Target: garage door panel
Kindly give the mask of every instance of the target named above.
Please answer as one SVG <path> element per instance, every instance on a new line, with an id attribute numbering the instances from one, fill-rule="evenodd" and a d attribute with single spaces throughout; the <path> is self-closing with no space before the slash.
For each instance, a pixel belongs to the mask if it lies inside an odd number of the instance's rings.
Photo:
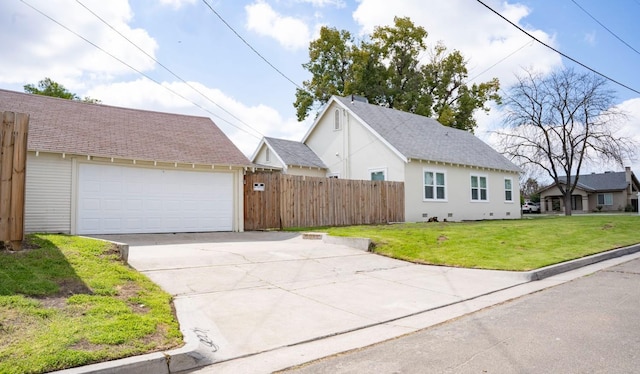
<path id="1" fill-rule="evenodd" d="M 229 173 L 152 169 L 110 165 L 80 164 L 77 224 L 77 232 L 84 234 L 117 233 L 232 231 L 233 202 L 233 176 Z"/>

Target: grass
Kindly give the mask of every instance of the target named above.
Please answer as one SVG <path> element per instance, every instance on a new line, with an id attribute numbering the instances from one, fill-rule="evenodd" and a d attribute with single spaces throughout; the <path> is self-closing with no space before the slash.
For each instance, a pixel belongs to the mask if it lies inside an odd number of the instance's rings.
<path id="1" fill-rule="evenodd" d="M 504 270 L 526 271 L 578 258 L 612 249 L 640 243 L 640 217 L 627 215 L 597 215 L 593 216 L 547 217 L 516 220 L 499 220 L 457 223 L 453 222 L 400 224 L 373 226 L 358 226 L 323 229 L 330 234 L 337 236 L 366 237 L 371 239 L 375 246 L 374 252 L 399 259 L 420 263 L 461 267 Z"/>
<path id="2" fill-rule="evenodd" d="M 0 250 L 0 373 L 40 373 L 68 368 L 176 347 L 183 343 L 177 320 L 171 308 L 171 297 L 148 279 L 119 260 L 118 255 L 110 244 L 102 241 L 65 235 L 34 234 L 27 238 L 27 250 L 15 253 Z"/>

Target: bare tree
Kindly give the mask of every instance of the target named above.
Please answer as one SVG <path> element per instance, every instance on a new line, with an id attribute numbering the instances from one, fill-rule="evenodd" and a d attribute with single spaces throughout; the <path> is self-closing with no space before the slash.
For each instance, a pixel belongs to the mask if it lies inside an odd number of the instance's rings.
<path id="1" fill-rule="evenodd" d="M 517 83 L 509 89 L 503 101 L 506 112 L 505 123 L 507 127 L 498 133 L 501 139 L 503 152 L 522 166 L 544 171 L 557 185 L 563 197 L 566 215 L 571 215 L 571 197 L 578 183 L 581 168 L 585 162 L 604 163 L 614 162 L 622 166 L 624 160 L 633 156 L 635 143 L 630 139 L 616 135 L 620 122 L 627 116 L 614 106 L 614 92 L 606 87 L 606 81 L 601 77 L 586 73 L 579 73 L 571 69 L 564 69 L 546 76 L 529 71 L 517 78 Z"/>

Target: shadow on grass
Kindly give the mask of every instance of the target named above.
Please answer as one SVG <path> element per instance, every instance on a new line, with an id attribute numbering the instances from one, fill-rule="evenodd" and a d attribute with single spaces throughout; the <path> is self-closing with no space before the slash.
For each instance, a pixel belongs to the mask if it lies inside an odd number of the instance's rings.
<path id="1" fill-rule="evenodd" d="M 91 290 L 76 273 L 72 265 L 58 247 L 50 241 L 37 234 L 32 234 L 27 237 L 24 250 L 17 252 L 13 252 L 6 250 L 0 250 L 0 296 L 21 295 L 38 298 L 67 297 L 74 294 L 92 294 Z"/>

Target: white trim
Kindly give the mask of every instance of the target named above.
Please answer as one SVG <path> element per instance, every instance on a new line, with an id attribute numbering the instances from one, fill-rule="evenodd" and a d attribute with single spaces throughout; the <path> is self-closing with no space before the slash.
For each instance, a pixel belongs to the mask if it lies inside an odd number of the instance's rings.
<path id="1" fill-rule="evenodd" d="M 371 180 L 373 179 L 370 179 L 372 175 L 370 174 L 382 172 L 383 174 L 383 181 L 387 181 L 387 167 L 382 167 L 380 168 L 368 168 L 369 179 Z"/>
<path id="2" fill-rule="evenodd" d="M 511 177 L 504 177 L 503 188 L 504 195 L 503 195 L 505 204 L 506 203 L 514 203 L 514 188 L 513 178 Z M 511 190 L 510 188 L 511 194 L 511 200 L 507 200 L 506 197 L 506 193 L 507 189 L 506 188 L 505 183 L 508 179 L 509 180 L 511 184 Z"/>
<path id="3" fill-rule="evenodd" d="M 421 186 L 422 202 L 448 202 L 448 178 L 446 169 L 432 168 L 426 167 L 422 169 L 421 180 Z M 424 180 L 426 171 L 427 172 L 433 173 L 434 181 L 434 198 L 429 198 L 431 199 L 425 197 L 425 180 Z M 435 184 L 436 178 L 436 174 L 444 174 L 444 199 L 437 199 L 437 189 L 438 185 Z"/>
<path id="4" fill-rule="evenodd" d="M 384 138 L 372 128 L 363 120 L 350 110 L 350 108 L 342 103 L 334 96 L 332 96 L 327 103 L 324 108 L 317 117 L 314 122 L 305 135 L 302 139 L 301 142 L 306 144 L 307 139 L 320 122 L 320 121 L 331 106 L 331 103 L 336 103 L 336 105 L 344 109 L 348 113 L 352 116 L 365 128 L 370 132 L 382 143 L 386 146 L 403 161 L 407 163 L 409 159 L 398 150 L 394 147 Z"/>
<path id="5" fill-rule="evenodd" d="M 468 178 L 469 184 L 470 202 L 475 203 L 486 203 L 490 202 L 489 195 L 490 197 L 489 184 L 489 179 L 488 175 L 484 174 L 474 173 L 470 173 Z M 472 177 L 478 177 L 478 199 L 473 199 L 471 180 Z M 486 199 L 481 199 L 480 192 L 481 191 L 480 184 L 480 178 L 485 178 L 486 187 L 484 188 L 486 191 Z"/>

